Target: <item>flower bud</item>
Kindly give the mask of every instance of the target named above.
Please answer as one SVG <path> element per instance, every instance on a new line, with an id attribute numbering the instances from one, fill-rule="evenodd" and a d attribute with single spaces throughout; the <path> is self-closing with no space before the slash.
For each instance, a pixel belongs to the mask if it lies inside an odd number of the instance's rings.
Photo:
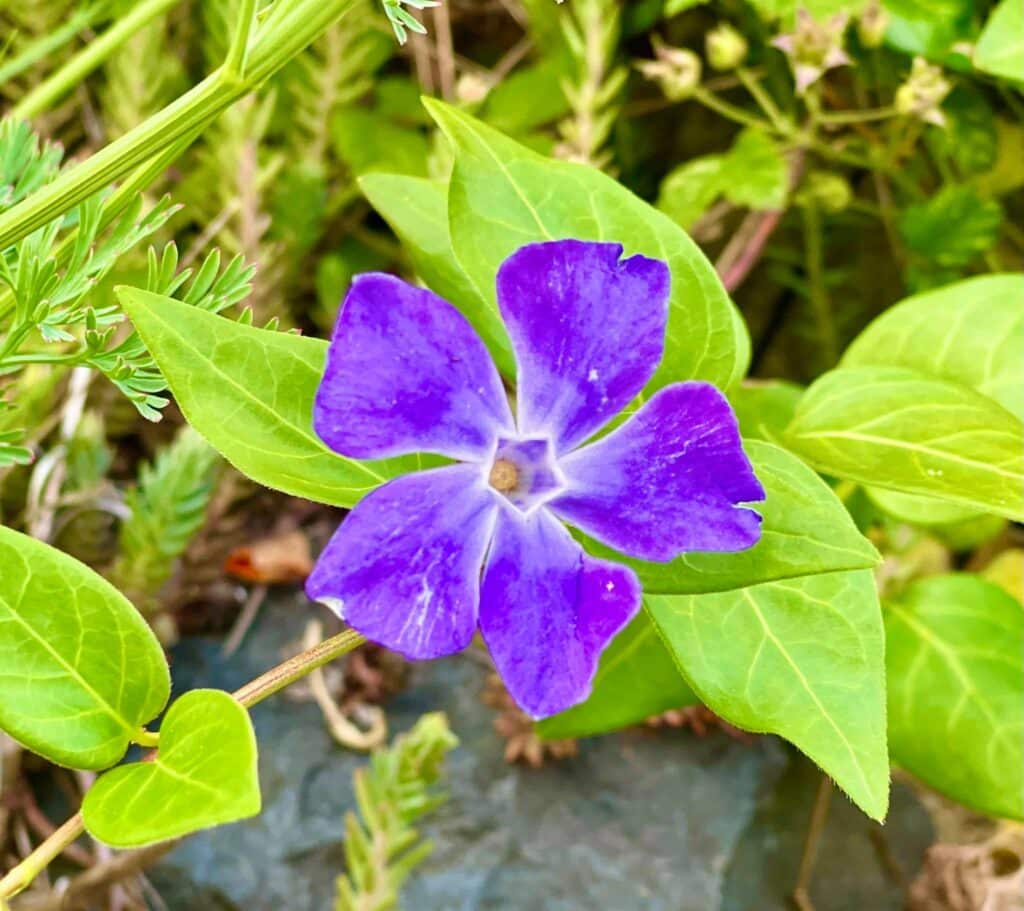
<path id="1" fill-rule="evenodd" d="M 802 7 L 797 10 L 795 28 L 791 33 L 782 34 L 773 39 L 771 44 L 783 51 L 789 59 L 793 71 L 798 93 L 802 94 L 827 71 L 838 66 L 849 64 L 850 60 L 843 48 L 843 38 L 848 20 L 847 14 L 839 13 L 824 22 L 817 22 L 806 9 Z"/>
<path id="2" fill-rule="evenodd" d="M 842 176 L 833 172 L 816 171 L 809 174 L 801 191 L 801 196 L 806 200 L 815 202 L 825 213 L 834 214 L 844 211 L 849 205 L 852 200 L 853 194 L 849 182 Z"/>
<path id="3" fill-rule="evenodd" d="M 492 87 L 487 80 L 476 73 L 466 72 L 460 76 L 455 86 L 456 98 L 461 104 L 472 105 L 478 104 L 484 100 Z"/>
<path id="4" fill-rule="evenodd" d="M 898 88 L 895 97 L 895 108 L 901 115 L 912 116 L 939 126 L 944 126 L 946 121 L 940 106 L 953 87 L 944 77 L 941 68 L 930 64 L 923 57 L 914 57 L 911 73 L 905 83 Z"/>
<path id="5" fill-rule="evenodd" d="M 706 38 L 706 55 L 712 68 L 719 71 L 729 71 L 742 64 L 748 52 L 748 43 L 742 34 L 728 24 L 723 23 L 707 33 Z"/>
<path id="6" fill-rule="evenodd" d="M 670 101 L 681 101 L 691 97 L 701 83 L 702 64 L 698 55 L 688 49 L 669 47 L 655 37 L 652 41 L 656 59 L 640 61 L 636 64 L 638 70 L 647 78 L 658 83 L 662 91 Z"/>
<path id="7" fill-rule="evenodd" d="M 861 13 L 857 21 L 857 30 L 861 43 L 867 48 L 876 48 L 882 44 L 891 18 L 889 12 L 876 0 L 871 0 Z"/>

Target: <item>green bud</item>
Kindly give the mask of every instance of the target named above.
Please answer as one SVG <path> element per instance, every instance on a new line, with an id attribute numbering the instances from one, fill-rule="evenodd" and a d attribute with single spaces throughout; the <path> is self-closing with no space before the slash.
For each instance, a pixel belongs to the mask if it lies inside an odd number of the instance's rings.
<path id="1" fill-rule="evenodd" d="M 944 126 L 946 121 L 941 109 L 942 103 L 953 87 L 944 77 L 941 68 L 931 65 L 923 57 L 916 57 L 913 62 L 911 72 L 905 83 L 898 88 L 895 97 L 895 107 L 900 114 L 911 116 L 939 126 Z"/>
<path id="2" fill-rule="evenodd" d="M 834 214 L 844 211 L 849 205 L 852 200 L 853 194 L 849 182 L 842 176 L 833 172 L 816 171 L 808 175 L 801 194 L 805 199 L 812 200 L 827 213 Z"/>
<path id="3" fill-rule="evenodd" d="M 706 34 L 706 56 L 712 68 L 719 71 L 729 71 L 742 64 L 748 52 L 748 44 L 744 36 L 730 25 L 723 22 Z"/>
<path id="4" fill-rule="evenodd" d="M 656 59 L 640 61 L 636 64 L 638 70 L 647 78 L 658 83 L 666 97 L 672 101 L 681 101 L 691 97 L 700 84 L 702 72 L 702 62 L 698 55 L 687 49 L 667 46 L 655 37 L 653 41 Z"/>
<path id="5" fill-rule="evenodd" d="M 857 32 L 862 45 L 867 48 L 874 48 L 880 46 L 884 40 L 891 16 L 877 0 L 872 0 L 863 10 L 857 20 Z"/>

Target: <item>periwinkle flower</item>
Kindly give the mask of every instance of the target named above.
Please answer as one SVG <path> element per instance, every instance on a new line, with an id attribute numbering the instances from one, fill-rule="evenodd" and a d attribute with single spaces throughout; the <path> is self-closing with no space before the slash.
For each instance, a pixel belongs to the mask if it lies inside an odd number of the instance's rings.
<path id="1" fill-rule="evenodd" d="M 757 543 L 761 516 L 740 504 L 765 498 L 741 445 L 736 420 L 725 398 L 707 382 L 676 383 L 659 390 L 619 427 L 595 438 L 641 391 L 661 360 L 668 313 L 670 274 L 664 262 L 639 256 L 622 259 L 621 245 L 565 240 L 522 247 L 505 260 L 497 275 L 497 299 L 517 363 L 518 387 L 515 417 L 488 351 L 465 318 L 438 295 L 385 274 L 357 276 L 339 314 L 314 410 L 315 430 L 329 447 L 348 458 L 377 459 L 419 452 L 449 457 L 454 463 L 398 477 L 371 493 L 354 508 L 326 547 L 306 585 L 310 597 L 329 606 L 364 636 L 414 660 L 440 657 L 466 648 L 478 627 L 512 696 L 529 715 L 542 718 L 572 706 L 588 696 L 600 653 L 640 608 L 641 586 L 632 568 L 586 554 L 564 522 L 624 554 L 646 561 L 668 561 L 686 551 L 739 551 Z"/>

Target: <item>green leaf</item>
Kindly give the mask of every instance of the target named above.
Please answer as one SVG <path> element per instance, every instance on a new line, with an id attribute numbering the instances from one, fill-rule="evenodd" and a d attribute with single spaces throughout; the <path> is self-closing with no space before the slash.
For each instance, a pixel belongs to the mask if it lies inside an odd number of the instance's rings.
<path id="1" fill-rule="evenodd" d="M 714 269 L 697 246 L 676 224 L 606 175 L 589 167 L 542 157 L 451 106 L 429 99 L 424 102 L 455 148 L 455 162 L 449 189 L 448 212 L 453 249 L 467 276 L 496 315 L 495 276 L 504 258 L 524 244 L 566 238 L 623 243 L 627 255 L 640 253 L 667 261 L 672 275 L 672 292 L 664 358 L 644 395 L 672 382 L 700 377 L 726 389 L 743 376 L 749 359 L 749 338 Z"/>
<path id="2" fill-rule="evenodd" d="M 563 80 L 572 73 L 572 59 L 568 54 L 562 53 L 545 58 L 533 65 L 518 68 L 497 84 L 487 95 L 483 116 L 494 128 L 511 134 L 524 133 L 559 119 L 569 112 L 569 104 L 562 87 Z"/>
<path id="3" fill-rule="evenodd" d="M 757 380 L 747 380 L 731 392 L 730 398 L 744 438 L 776 442 L 783 440 L 785 430 L 791 420 L 804 390 L 801 386 L 782 380 L 761 381 Z"/>
<path id="4" fill-rule="evenodd" d="M 815 575 L 719 593 L 691 596 L 653 596 L 648 599 L 652 616 L 699 698 L 717 714 L 733 724 L 752 731 L 776 733 L 793 743 L 827 772 L 871 818 L 884 818 L 888 801 L 889 766 L 886 752 L 884 650 L 882 623 L 872 572 L 866 570 Z"/>
<path id="5" fill-rule="evenodd" d="M 816 381 L 803 397 L 787 433 L 788 444 L 821 471 L 858 482 L 906 493 L 935 496 L 1011 518 L 1024 518 L 1024 426 L 1014 415 L 968 386 L 934 378 L 914 370 L 894 366 L 834 369 Z"/>
<path id="6" fill-rule="evenodd" d="M 818 573 L 870 568 L 880 560 L 874 547 L 860 533 L 844 507 L 826 483 L 794 455 L 767 442 L 747 440 L 744 445 L 768 497 L 765 502 L 750 505 L 763 515 L 761 540 L 753 548 L 735 553 L 687 553 L 668 563 L 649 563 L 627 558 L 595 542 L 587 541 L 588 550 L 630 566 L 639 574 L 645 593 L 688 594 L 722 591 L 743 586 Z"/>
<path id="7" fill-rule="evenodd" d="M 698 699 L 682 676 L 674 659 L 662 641 L 646 608 L 613 641 L 602 655 L 591 694 L 586 701 L 560 714 L 539 722 L 536 726 L 537 734 L 548 740 L 582 737 L 616 730 L 669 710 L 697 703 Z"/>
<path id="8" fill-rule="evenodd" d="M 877 507 L 890 516 L 901 521 L 926 527 L 939 527 L 969 521 L 984 514 L 975 509 L 945 500 L 929 497 L 924 497 L 871 487 L 866 487 L 866 492 L 869 498 Z"/>
<path id="9" fill-rule="evenodd" d="M 913 296 L 893 306 L 872 322 L 849 347 L 842 360 L 842 367 L 890 366 L 910 368 L 937 378 L 965 384 L 997 402 L 1018 417 L 1024 419 L 1024 276 L 1018 273 L 984 276 L 965 280 L 940 289 Z"/>
<path id="10" fill-rule="evenodd" d="M 979 69 L 994 75 L 1018 81 L 1024 81 L 1024 5 L 1018 0 L 1002 0 L 989 17 L 974 50 L 974 64 Z"/>
<path id="11" fill-rule="evenodd" d="M 656 207 L 684 229 L 689 229 L 707 210 L 722 192 L 723 156 L 716 155 L 695 158 L 673 169 L 661 183 Z"/>
<path id="12" fill-rule="evenodd" d="M 996 816 L 1024 819 L 1024 677 L 1020 660 L 1024 647 L 1024 615 L 1018 602 L 997 586 L 972 575 L 946 575 L 919 580 L 883 606 L 887 638 L 889 733 L 893 760 L 942 793 L 978 811 Z"/>
<path id="13" fill-rule="evenodd" d="M 176 838 L 206 828 L 250 817 L 260 812 L 261 802 L 257 773 L 257 745 L 248 712 L 226 692 L 201 689 L 188 692 L 172 704 L 161 725 L 159 748 L 154 760 L 125 764 L 102 775 L 86 794 L 81 810 L 87 832 L 102 842 L 115 848 L 129 848 Z"/>
<path id="14" fill-rule="evenodd" d="M 730 202 L 757 210 L 770 210 L 781 209 L 785 204 L 788 186 L 788 168 L 784 157 L 777 143 L 761 130 L 754 128 L 745 128 L 739 135 L 723 161 L 719 178 L 723 193 Z"/>
<path id="15" fill-rule="evenodd" d="M 334 145 L 340 159 L 357 175 L 373 171 L 381 171 L 425 177 L 427 172 L 426 163 L 430 153 L 429 141 L 421 130 L 401 126 L 387 117 L 375 112 L 359 108 L 350 108 L 337 113 L 331 122 L 331 133 Z"/>
<path id="16" fill-rule="evenodd" d="M 59 764 L 80 769 L 102 770 L 118 761 L 140 729 L 160 711 L 170 694 L 168 667 L 158 640 L 130 602 L 91 569 L 44 543 L 0 526 L 0 715 L 0 727 L 26 747 Z"/>
<path id="17" fill-rule="evenodd" d="M 163 373 L 181 409 L 191 425 L 238 470 L 264 486 L 331 505 L 351 507 L 366 493 L 397 474 L 417 467 L 416 459 L 396 459 L 383 462 L 355 462 L 332 453 L 313 431 L 312 410 L 314 397 L 324 369 L 327 343 L 317 339 L 253 328 L 203 311 L 166 297 L 123 286 L 117 290 L 118 298 Z"/>
<path id="18" fill-rule="evenodd" d="M 948 185 L 925 202 L 907 207 L 899 218 L 899 230 L 906 244 L 912 265 L 923 280 L 945 281 L 950 274 L 956 275 L 995 245 L 1002 220 L 1002 210 L 997 202 L 981 197 L 975 189 L 967 185 Z"/>
<path id="19" fill-rule="evenodd" d="M 417 273 L 429 288 L 459 308 L 488 345 L 501 371 L 506 377 L 513 378 L 515 371 L 504 325 L 489 299 L 485 298 L 469 280 L 455 256 L 450 239 L 448 216 L 447 185 L 443 182 L 399 175 L 376 173 L 363 176 L 359 182 L 364 195 L 395 232 L 409 254 Z"/>

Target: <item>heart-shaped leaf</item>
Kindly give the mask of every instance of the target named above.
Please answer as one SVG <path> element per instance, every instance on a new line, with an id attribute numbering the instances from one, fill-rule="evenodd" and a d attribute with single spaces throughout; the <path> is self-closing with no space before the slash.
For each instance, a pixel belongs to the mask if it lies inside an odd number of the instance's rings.
<path id="1" fill-rule="evenodd" d="M 75 768 L 99 770 L 118 762 L 141 727 L 160 711 L 170 694 L 170 680 L 166 661 L 159 642 L 134 606 L 104 579 L 73 558 L 37 540 L 0 526 L 0 728 L 30 749 L 59 764 Z"/>
<path id="2" fill-rule="evenodd" d="M 331 452 L 313 432 L 313 402 L 324 368 L 328 343 L 321 340 L 246 326 L 164 296 L 122 286 L 117 297 L 163 373 L 189 423 L 236 468 L 260 484 L 315 501 L 350 508 L 366 493 L 398 474 L 421 467 L 422 461 L 418 455 L 379 462 L 356 462 Z"/>
<path id="3" fill-rule="evenodd" d="M 161 725 L 159 748 L 154 760 L 130 763 L 104 773 L 87 793 L 81 809 L 86 829 L 96 838 L 112 847 L 127 848 L 173 839 L 195 831 L 253 816 L 260 811 L 261 801 L 257 774 L 257 747 L 251 722 L 246 710 L 227 693 L 215 690 L 197 690 L 188 692 L 172 704 Z"/>

